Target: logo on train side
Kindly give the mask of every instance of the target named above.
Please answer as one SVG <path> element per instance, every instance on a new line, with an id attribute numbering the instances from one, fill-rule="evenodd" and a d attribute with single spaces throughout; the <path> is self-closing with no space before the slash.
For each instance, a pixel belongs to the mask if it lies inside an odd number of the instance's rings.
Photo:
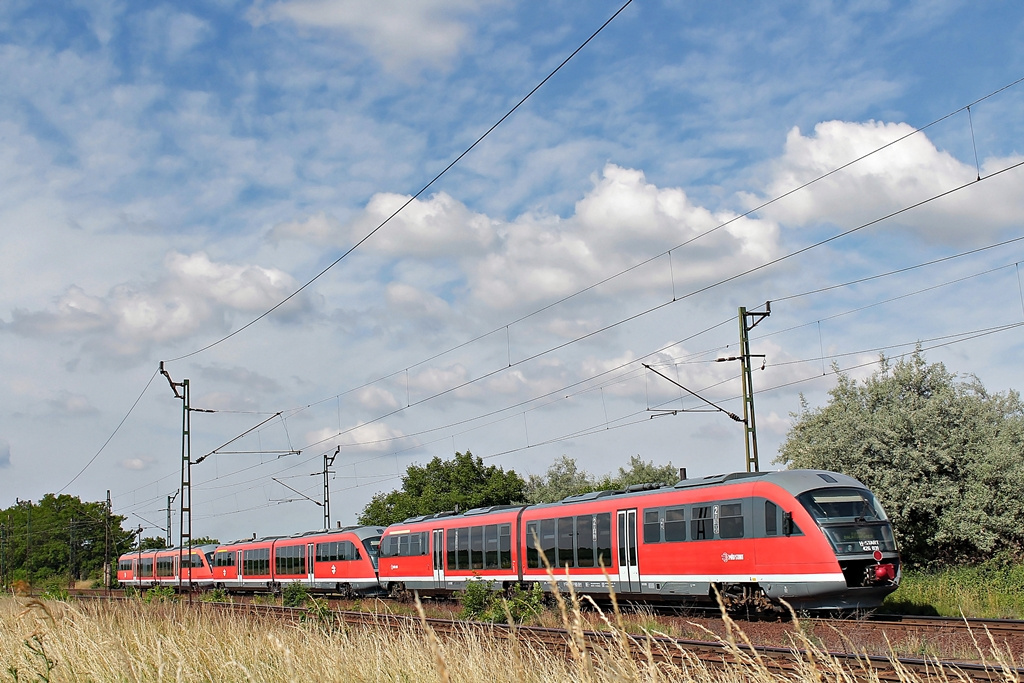
<path id="1" fill-rule="evenodd" d="M 744 554 L 739 554 L 723 553 L 721 556 L 722 561 L 726 563 L 730 561 L 739 561 L 744 559 Z"/>
<path id="2" fill-rule="evenodd" d="M 336 573 L 336 565 L 332 564 L 331 567 L 331 571 L 332 575 L 335 575 Z"/>

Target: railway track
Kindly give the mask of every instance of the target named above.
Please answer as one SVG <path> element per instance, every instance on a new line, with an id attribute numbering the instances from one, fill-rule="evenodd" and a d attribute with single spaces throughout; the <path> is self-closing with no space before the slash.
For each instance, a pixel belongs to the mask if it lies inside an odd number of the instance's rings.
<path id="1" fill-rule="evenodd" d="M 706 665 L 759 668 L 777 675 L 804 671 L 826 662 L 865 678 L 883 681 L 905 681 L 912 675 L 924 680 L 1024 681 L 1024 668 L 987 661 L 946 660 L 936 657 L 900 657 L 821 649 L 811 645 L 812 639 L 804 638 L 807 648 L 754 645 L 743 641 L 686 639 L 647 634 L 621 634 L 608 631 L 580 630 L 496 624 L 347 610 L 316 610 L 241 602 L 220 603 L 195 601 L 200 608 L 223 611 L 260 618 L 270 618 L 296 621 L 317 620 L 327 627 L 353 627 L 429 629 L 441 639 L 472 633 L 510 639 L 548 649 L 566 657 L 580 656 L 583 651 L 612 653 L 658 663 L 681 670 L 699 660 Z M 937 630 L 979 633 L 978 638 L 1018 638 L 1024 637 L 1024 621 L 964 620 L 933 618 L 879 618 L 868 620 L 807 620 L 816 627 L 878 630 L 898 628 L 934 635 Z"/>

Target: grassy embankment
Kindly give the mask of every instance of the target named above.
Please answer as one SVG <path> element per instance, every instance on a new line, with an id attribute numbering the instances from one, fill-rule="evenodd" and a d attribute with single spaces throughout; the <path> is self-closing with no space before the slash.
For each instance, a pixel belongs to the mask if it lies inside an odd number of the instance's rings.
<path id="1" fill-rule="evenodd" d="M 685 653 L 682 665 L 657 664 L 651 655 L 651 642 L 630 642 L 615 614 L 607 615 L 607 626 L 615 636 L 603 649 L 582 648 L 581 615 L 578 604 L 560 605 L 562 624 L 575 634 L 568 653 L 553 653 L 513 636 L 490 632 L 486 626 L 467 627 L 460 635 L 439 637 L 418 621 L 398 630 L 384 626 L 346 627 L 316 617 L 295 625 L 258 616 L 189 608 L 179 603 L 146 603 L 138 600 L 115 604 L 70 603 L 0 596 L 0 663 L 4 680 L 25 681 L 219 681 L 465 681 L 522 682 L 573 681 L 600 682 L 625 681 L 650 682 L 687 680 L 699 683 L 853 680 L 858 673 L 835 662 L 820 651 L 802 661 L 795 672 L 774 673 L 736 648 L 745 638 L 734 624 L 725 643 L 742 663 L 723 670 Z M 815 646 L 794 628 L 793 645 L 813 650 Z M 903 679 L 907 683 L 924 680 L 907 672 Z"/>
<path id="2" fill-rule="evenodd" d="M 1024 619 L 1024 567 L 1020 563 L 1003 561 L 934 571 L 908 571 L 904 573 L 900 588 L 888 598 L 880 611 L 888 613 L 922 614 L 959 617 Z"/>

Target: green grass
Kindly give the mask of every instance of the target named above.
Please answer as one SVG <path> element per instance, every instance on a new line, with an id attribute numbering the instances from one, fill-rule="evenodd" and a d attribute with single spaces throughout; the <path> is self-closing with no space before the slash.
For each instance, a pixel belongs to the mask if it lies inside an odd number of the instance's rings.
<path id="1" fill-rule="evenodd" d="M 885 600 L 880 611 L 888 613 L 932 615 L 960 617 L 1024 619 L 1024 566 L 1017 562 L 991 561 L 982 564 L 930 571 L 926 570 L 905 571 L 899 589 Z"/>

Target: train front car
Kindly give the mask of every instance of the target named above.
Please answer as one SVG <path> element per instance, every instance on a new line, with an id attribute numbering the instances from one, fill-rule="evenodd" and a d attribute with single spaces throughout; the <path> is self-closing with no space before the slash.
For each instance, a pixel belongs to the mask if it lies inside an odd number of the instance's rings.
<path id="1" fill-rule="evenodd" d="M 838 473 L 802 470 L 779 472 L 773 482 L 795 498 L 799 505 L 791 518 L 783 518 L 783 525 L 803 522 L 804 529 L 813 529 L 822 536 L 832 561 L 843 577 L 812 584 L 798 602 L 807 609 L 871 609 L 880 606 L 885 597 L 897 589 L 901 576 L 901 564 L 891 525 L 882 507 L 870 490 L 857 480 Z M 768 596 L 786 599 L 786 594 L 775 589 L 767 589 Z"/>

